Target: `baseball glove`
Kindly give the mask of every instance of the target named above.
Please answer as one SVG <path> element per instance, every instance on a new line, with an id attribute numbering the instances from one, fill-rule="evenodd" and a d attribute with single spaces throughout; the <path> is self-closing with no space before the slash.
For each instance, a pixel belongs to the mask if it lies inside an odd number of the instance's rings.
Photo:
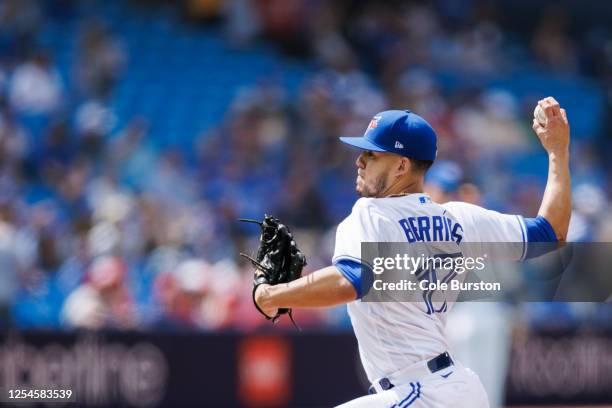
<path id="1" fill-rule="evenodd" d="M 275 323 L 282 314 L 288 314 L 293 324 L 297 327 L 292 315 L 292 309 L 286 308 L 279 309 L 276 315 L 272 317 L 267 316 L 259 307 L 255 301 L 254 294 L 259 285 L 264 284 L 274 285 L 291 282 L 301 277 L 303 267 L 307 264 L 305 257 L 299 249 L 288 227 L 272 216 L 265 215 L 263 221 L 244 219 L 239 221 L 256 223 L 261 226 L 260 244 L 255 258 L 243 253 L 239 254 L 250 260 L 255 268 L 254 283 L 252 294 L 255 306 L 260 313 Z"/>

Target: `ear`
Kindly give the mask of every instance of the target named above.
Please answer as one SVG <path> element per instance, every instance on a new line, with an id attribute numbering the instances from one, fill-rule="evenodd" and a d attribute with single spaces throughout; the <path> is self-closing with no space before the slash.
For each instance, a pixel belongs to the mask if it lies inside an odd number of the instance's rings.
<path id="1" fill-rule="evenodd" d="M 409 159 L 404 157 L 401 157 L 397 165 L 396 166 L 396 175 L 399 177 L 403 176 L 411 172 L 411 163 Z"/>

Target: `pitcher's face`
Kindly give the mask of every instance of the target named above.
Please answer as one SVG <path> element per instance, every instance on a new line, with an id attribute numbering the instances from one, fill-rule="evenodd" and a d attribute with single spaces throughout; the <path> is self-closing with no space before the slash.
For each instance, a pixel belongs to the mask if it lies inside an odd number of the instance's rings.
<path id="1" fill-rule="evenodd" d="M 383 192 L 386 190 L 389 184 L 389 175 L 392 167 L 397 158 L 394 154 L 382 152 L 363 151 L 358 157 L 355 163 L 357 167 L 356 192 L 362 197 L 381 197 Z"/>

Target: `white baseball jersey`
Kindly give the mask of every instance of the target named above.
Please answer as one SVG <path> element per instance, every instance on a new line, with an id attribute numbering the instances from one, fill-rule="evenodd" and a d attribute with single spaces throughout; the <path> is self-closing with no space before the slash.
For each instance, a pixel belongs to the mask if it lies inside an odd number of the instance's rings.
<path id="1" fill-rule="evenodd" d="M 338 226 L 333 262 L 337 266 L 346 261 L 360 262 L 362 242 L 491 242 L 526 242 L 526 228 L 522 217 L 503 214 L 466 203 L 452 202 L 442 205 L 434 203 L 426 194 L 411 194 L 406 196 L 379 198 L 361 198 L 355 204 L 350 215 Z M 448 350 L 444 330 L 447 309 L 429 314 L 424 304 L 404 302 L 363 302 L 358 299 L 346 305 L 358 342 L 361 360 L 370 381 L 381 378 L 417 362 L 434 357 Z M 522 259 L 525 251 L 523 247 L 515 245 L 516 250 L 509 258 Z M 347 277 L 355 286 L 354 277 Z"/>

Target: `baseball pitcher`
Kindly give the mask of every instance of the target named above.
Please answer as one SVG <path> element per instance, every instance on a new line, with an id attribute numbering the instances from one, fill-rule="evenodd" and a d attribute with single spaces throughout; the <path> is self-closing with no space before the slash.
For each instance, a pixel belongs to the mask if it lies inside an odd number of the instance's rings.
<path id="1" fill-rule="evenodd" d="M 452 304 L 436 309 L 426 302 L 366 302 L 361 300 L 368 290 L 368 282 L 372 281 L 361 255 L 361 242 L 406 242 L 408 246 L 430 242 L 518 242 L 516 253 L 506 254 L 517 261 L 528 257 L 528 243 L 565 241 L 571 210 L 569 160 L 569 125 L 565 111 L 554 98 L 549 97 L 537 102 L 545 115 L 545 122 L 534 118 L 533 128 L 549 157 L 548 178 L 538 215 L 534 218 L 503 214 L 463 202 L 435 203 L 423 192 L 424 177 L 437 155 L 437 138 L 434 129 L 421 117 L 409 111 L 393 110 L 375 114 L 362 137 L 341 137 L 341 141 L 362 150 L 355 163 L 357 169 L 356 190 L 360 196 L 349 215 L 337 228 L 335 250 L 330 266 L 301 277 L 301 271 L 306 262 L 288 228 L 275 218 L 266 216 L 260 224 L 262 229 L 260 248 L 252 261 L 256 268 L 253 295 L 254 304 L 266 318 L 275 320 L 283 314 L 291 314 L 291 308 L 325 307 L 346 304 L 358 342 L 360 357 L 371 385 L 367 395 L 340 405 L 344 408 L 373 407 L 407 408 L 488 407 L 487 397 L 479 378 L 449 353 L 444 331 L 446 315 Z"/>

